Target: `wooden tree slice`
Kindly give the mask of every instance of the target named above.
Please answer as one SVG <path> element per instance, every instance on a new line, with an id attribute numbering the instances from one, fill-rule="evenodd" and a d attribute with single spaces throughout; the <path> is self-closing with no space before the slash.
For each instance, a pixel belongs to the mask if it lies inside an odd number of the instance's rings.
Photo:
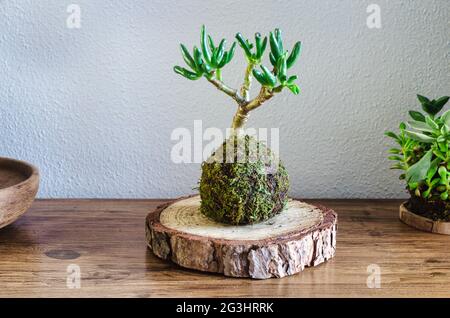
<path id="1" fill-rule="evenodd" d="M 407 209 L 405 203 L 400 205 L 400 211 L 399 216 L 401 221 L 410 226 L 423 231 L 441 234 L 450 235 L 450 222 L 439 221 L 435 221 L 431 219 L 418 215 L 412 212 Z"/>
<path id="2" fill-rule="evenodd" d="M 169 259 L 183 267 L 210 272 L 222 273 L 227 276 L 240 277 L 249 277 L 257 279 L 265 279 L 273 277 L 282 277 L 298 273 L 308 266 L 315 266 L 333 257 L 335 253 L 336 245 L 337 216 L 335 212 L 323 207 L 318 207 L 296 200 L 290 200 L 286 209 L 274 217 L 264 222 L 252 225 L 242 225 L 236 226 L 219 223 L 204 216 L 200 211 L 200 196 L 188 197 L 181 198 L 163 205 L 146 217 L 146 239 L 149 247 L 155 255 L 163 259 Z"/>

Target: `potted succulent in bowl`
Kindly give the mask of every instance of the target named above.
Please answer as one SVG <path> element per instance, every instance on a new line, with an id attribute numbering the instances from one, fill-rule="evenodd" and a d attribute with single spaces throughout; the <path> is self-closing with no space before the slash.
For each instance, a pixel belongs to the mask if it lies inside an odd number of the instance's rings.
<path id="1" fill-rule="evenodd" d="M 449 99 L 448 95 L 432 100 L 420 95 L 416 95 L 422 107 L 423 113 L 415 110 L 408 111 L 411 119 L 405 123 L 401 123 L 399 128 L 400 132 L 397 134 L 389 130 L 385 134 L 395 140 L 398 146 L 389 150 L 389 159 L 395 161 L 392 169 L 399 169 L 403 171 L 399 178 L 405 180 L 407 189 L 411 198 L 400 206 L 400 219 L 407 224 L 419 229 L 426 231 L 444 234 L 450 234 L 450 109 L 438 115 Z"/>

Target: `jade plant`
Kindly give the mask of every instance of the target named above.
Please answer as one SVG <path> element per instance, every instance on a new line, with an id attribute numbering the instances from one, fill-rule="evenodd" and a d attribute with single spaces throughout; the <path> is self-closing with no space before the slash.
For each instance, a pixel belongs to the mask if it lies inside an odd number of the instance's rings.
<path id="1" fill-rule="evenodd" d="M 403 170 L 399 178 L 406 180 L 406 187 L 411 196 L 406 206 L 413 212 L 435 220 L 450 220 L 450 109 L 438 115 L 449 99 L 448 95 L 434 100 L 417 94 L 424 113 L 413 110 L 409 111 L 411 120 L 400 124 L 398 134 L 388 130 L 385 134 L 394 139 L 398 146 L 389 150 L 389 159 L 396 163 L 391 168 Z"/>
<path id="2" fill-rule="evenodd" d="M 235 224 L 248 224 L 265 220 L 280 212 L 286 206 L 289 181 L 286 169 L 271 150 L 253 137 L 242 133 L 250 113 L 272 97 L 286 88 L 294 94 L 299 94 L 300 89 L 296 83 L 297 75 L 288 75 L 288 71 L 295 63 L 301 51 L 301 42 L 296 42 L 291 51 L 285 49 L 281 31 L 277 28 L 267 36 L 256 33 L 252 42 L 238 32 L 235 37 L 236 41 L 227 50 L 225 38 L 216 44 L 203 25 L 200 34 L 200 47 L 194 46 L 191 54 L 184 44 L 180 45 L 182 55 L 187 67 L 175 66 L 173 71 L 190 80 L 204 78 L 235 101 L 237 106 L 231 125 L 233 134 L 202 165 L 202 173 L 199 183 L 201 202 L 201 213 L 220 222 Z M 224 83 L 222 70 L 235 56 L 236 42 L 242 48 L 247 64 L 243 78 L 243 82 L 238 90 Z M 225 153 L 232 153 L 233 159 L 237 159 L 238 154 L 242 153 L 248 158 L 255 156 L 255 160 L 225 162 L 215 159 L 222 158 Z M 251 99 L 250 93 L 253 77 L 260 85 L 259 93 Z M 267 51 L 271 67 L 266 67 L 262 61 Z"/>

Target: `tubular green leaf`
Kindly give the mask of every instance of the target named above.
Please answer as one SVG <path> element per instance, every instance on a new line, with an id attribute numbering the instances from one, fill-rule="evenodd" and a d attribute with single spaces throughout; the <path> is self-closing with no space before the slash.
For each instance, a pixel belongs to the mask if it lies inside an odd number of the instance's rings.
<path id="1" fill-rule="evenodd" d="M 261 50 L 262 48 L 261 36 L 260 33 L 255 33 L 255 38 L 256 50 L 255 57 L 259 60 L 262 54 Z"/>
<path id="2" fill-rule="evenodd" d="M 266 78 L 268 83 L 269 83 L 271 87 L 273 87 L 275 86 L 277 82 L 277 78 L 271 73 L 269 69 L 268 69 L 263 65 L 261 65 L 261 69 L 263 70 L 264 77 Z"/>
<path id="3" fill-rule="evenodd" d="M 236 38 L 239 44 L 244 51 L 246 56 L 249 58 L 253 57 L 247 42 L 240 33 L 237 33 L 236 36 Z"/>
<path id="4" fill-rule="evenodd" d="M 233 43 L 229 51 L 228 50 L 227 59 L 226 63 L 229 63 L 232 59 L 233 58 L 236 46 L 236 42 L 233 42 Z"/>
<path id="5" fill-rule="evenodd" d="M 256 69 L 253 69 L 252 74 L 253 72 L 253 75 L 261 85 L 266 86 L 270 86 L 270 84 L 267 79 L 264 75 L 263 73 Z"/>
<path id="6" fill-rule="evenodd" d="M 300 41 L 295 44 L 293 49 L 287 60 L 287 68 L 291 68 L 297 59 L 300 53 L 301 49 L 301 43 Z"/>
<path id="7" fill-rule="evenodd" d="M 287 81 L 287 84 L 293 84 L 294 82 L 298 77 L 297 75 L 292 75 L 294 76 L 290 76 Z"/>
<path id="8" fill-rule="evenodd" d="M 212 52 L 215 50 L 215 46 L 212 38 L 209 34 L 207 37 L 208 38 L 208 42 L 211 53 Z"/>
<path id="9" fill-rule="evenodd" d="M 298 95 L 300 92 L 300 88 L 295 84 L 291 84 L 287 86 L 291 92 L 295 95 Z"/>
<path id="10" fill-rule="evenodd" d="M 268 41 L 267 37 L 264 37 L 261 47 L 261 54 L 259 58 L 261 58 L 264 53 L 265 50 L 267 45 L 267 39 Z"/>
<path id="11" fill-rule="evenodd" d="M 269 53 L 269 57 L 271 64 L 275 67 L 277 63 L 277 62 L 275 58 L 272 53 Z"/>
<path id="12" fill-rule="evenodd" d="M 282 84 L 283 83 L 286 81 L 287 74 L 286 76 L 287 68 L 287 64 L 285 56 L 283 56 L 278 60 L 277 73 L 278 78 Z"/>
<path id="13" fill-rule="evenodd" d="M 217 67 L 219 69 L 225 66 L 228 62 L 228 56 L 229 52 L 225 52 L 221 61 Z"/>
<path id="14" fill-rule="evenodd" d="M 196 69 L 198 73 L 201 69 L 202 71 L 202 63 L 203 65 L 202 55 L 200 51 L 197 47 L 194 47 L 194 60 L 196 65 Z"/>
<path id="15" fill-rule="evenodd" d="M 280 51 L 281 54 L 284 54 L 283 44 L 282 39 L 281 30 L 277 28 L 276 30 L 275 28 L 275 34 L 278 45 L 278 47 Z"/>
<path id="16" fill-rule="evenodd" d="M 277 41 L 274 34 L 271 31 L 270 34 L 269 39 L 271 51 L 275 60 L 276 61 L 277 61 L 281 54 L 280 50 L 278 46 Z"/>
<path id="17" fill-rule="evenodd" d="M 187 65 L 193 69 L 194 71 L 196 68 L 196 66 L 194 61 L 192 57 L 186 47 L 182 44 L 180 44 L 182 55 L 183 58 Z"/>
<path id="18" fill-rule="evenodd" d="M 205 26 L 203 25 L 201 29 L 201 44 L 202 52 L 205 60 L 209 65 L 211 62 L 211 53 L 207 45 L 207 38 L 205 30 Z"/>
<path id="19" fill-rule="evenodd" d="M 202 66 L 202 71 L 205 73 L 209 74 L 211 72 L 211 68 L 209 64 L 207 63 L 203 63 Z"/>
<path id="20" fill-rule="evenodd" d="M 201 76 L 186 69 L 179 66 L 176 66 L 173 68 L 175 72 L 176 73 L 185 77 L 191 80 L 196 80 L 200 78 Z"/>
<path id="21" fill-rule="evenodd" d="M 213 62 L 216 66 L 220 64 L 222 60 L 224 55 L 225 49 L 226 40 L 224 39 L 222 39 L 213 57 Z"/>

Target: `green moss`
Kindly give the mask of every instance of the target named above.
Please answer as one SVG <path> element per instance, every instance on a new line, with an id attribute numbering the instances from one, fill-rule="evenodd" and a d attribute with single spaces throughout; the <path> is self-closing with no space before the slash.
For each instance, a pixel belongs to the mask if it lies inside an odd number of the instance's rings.
<path id="1" fill-rule="evenodd" d="M 205 215 L 219 222 L 233 224 L 249 224 L 266 220 L 283 210 L 287 202 L 287 194 L 289 187 L 289 181 L 288 174 L 285 168 L 271 150 L 262 143 L 257 142 L 255 138 L 247 136 L 229 138 L 207 161 L 202 164 L 202 174 L 200 180 L 201 212 Z"/>

